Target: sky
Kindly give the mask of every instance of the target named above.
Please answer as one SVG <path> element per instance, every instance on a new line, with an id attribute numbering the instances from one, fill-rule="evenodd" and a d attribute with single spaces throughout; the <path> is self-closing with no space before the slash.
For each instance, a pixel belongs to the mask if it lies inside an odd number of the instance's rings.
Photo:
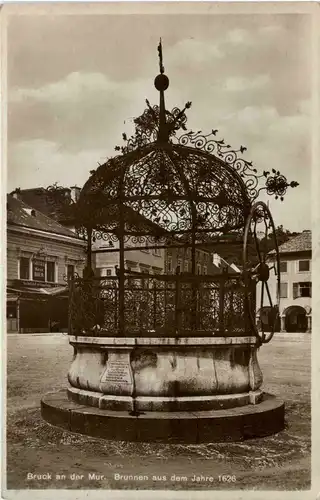
<path id="1" fill-rule="evenodd" d="M 157 49 L 160 36 L 163 42 L 164 67 L 171 83 L 166 93 L 167 108 L 180 107 L 192 100 L 192 106 L 188 113 L 188 128 L 205 132 L 218 129 L 217 139 L 224 139 L 236 149 L 243 145 L 247 147 L 244 158 L 253 162 L 259 172 L 273 168 L 282 172 L 289 179 L 299 181 L 300 187 L 289 190 L 283 203 L 270 198 L 270 207 L 276 224 L 295 231 L 311 228 L 310 190 L 311 176 L 312 65 L 311 54 L 311 16 L 299 14 L 213 15 L 51 15 L 12 16 L 8 26 L 8 105 L 7 192 L 17 188 L 45 187 L 55 182 L 62 186 L 83 185 L 92 169 L 116 153 L 114 147 L 122 142 L 122 132 L 133 133 L 132 119 L 144 111 L 146 97 L 153 104 L 158 104 L 159 96 L 152 82 L 159 71 Z"/>

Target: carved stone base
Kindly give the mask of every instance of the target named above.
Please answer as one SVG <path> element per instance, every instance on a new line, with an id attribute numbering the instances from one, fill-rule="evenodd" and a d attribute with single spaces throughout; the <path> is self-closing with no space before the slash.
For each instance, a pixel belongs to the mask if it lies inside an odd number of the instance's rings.
<path id="1" fill-rule="evenodd" d="M 67 378 L 72 388 L 99 393 L 106 396 L 103 403 L 107 409 L 114 396 L 129 396 L 140 402 L 144 401 L 143 408 L 149 410 L 152 406 L 157 412 L 160 408 L 158 402 L 165 402 L 164 408 L 182 408 L 186 401 L 190 402 L 192 398 L 203 397 L 203 401 L 211 401 L 206 409 L 216 404 L 214 397 L 225 396 L 225 400 L 235 400 L 245 393 L 247 400 L 246 404 L 250 403 L 248 393 L 257 391 L 260 387 L 263 379 L 257 358 L 257 339 L 253 337 L 236 337 L 176 338 L 172 337 L 150 338 L 73 337 L 69 338 L 75 352 L 73 361 Z M 90 402 L 95 399 L 93 395 L 89 398 Z M 72 394 L 81 394 L 75 390 Z"/>

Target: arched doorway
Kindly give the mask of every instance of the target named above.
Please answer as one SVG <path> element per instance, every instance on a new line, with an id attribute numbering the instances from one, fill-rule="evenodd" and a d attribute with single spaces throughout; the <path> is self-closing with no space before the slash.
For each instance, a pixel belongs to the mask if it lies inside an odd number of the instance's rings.
<path id="1" fill-rule="evenodd" d="M 284 311 L 285 321 L 285 330 L 288 332 L 306 332 L 307 330 L 308 324 L 307 320 L 306 311 L 302 306 L 290 306 Z"/>
<path id="2" fill-rule="evenodd" d="M 266 306 L 261 308 L 258 312 L 257 318 L 258 320 L 258 329 L 261 330 L 263 326 L 263 331 L 268 332 L 272 331 L 274 327 L 277 333 L 278 332 L 280 331 L 280 318 L 277 319 L 275 327 L 274 325 L 274 312 L 273 308 L 269 306 Z"/>

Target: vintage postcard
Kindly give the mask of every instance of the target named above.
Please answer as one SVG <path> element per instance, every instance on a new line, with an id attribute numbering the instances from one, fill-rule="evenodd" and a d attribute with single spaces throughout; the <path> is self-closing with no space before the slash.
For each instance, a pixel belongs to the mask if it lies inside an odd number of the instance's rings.
<path id="1" fill-rule="evenodd" d="M 3 350 L 5 354 L 3 396 L 2 498 L 176 498 L 315 499 L 319 492 L 319 350 L 317 306 L 317 265 L 319 233 L 319 124 L 319 6 L 315 3 L 108 2 L 101 4 L 8 4 L 1 9 L 3 236 L 6 245 L 3 280 Z"/>

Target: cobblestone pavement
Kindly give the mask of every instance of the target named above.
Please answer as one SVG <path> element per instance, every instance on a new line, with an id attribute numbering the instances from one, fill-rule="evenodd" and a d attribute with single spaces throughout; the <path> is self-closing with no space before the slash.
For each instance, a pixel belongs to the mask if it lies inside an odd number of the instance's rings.
<path id="1" fill-rule="evenodd" d="M 258 357 L 264 376 L 264 389 L 284 399 L 286 403 L 286 430 L 273 436 L 236 443 L 209 443 L 197 445 L 134 443 L 106 441 L 70 433 L 49 425 L 40 418 L 40 397 L 47 392 L 62 390 L 67 386 L 66 374 L 72 357 L 72 350 L 64 334 L 47 335 L 8 335 L 7 345 L 8 357 L 7 434 L 7 488 L 12 489 L 75 488 L 138 489 L 230 489 L 283 490 L 306 489 L 310 487 L 310 432 L 311 334 L 277 335 L 270 344 L 261 347 Z M 31 475 L 46 475 L 40 479 Z"/>

